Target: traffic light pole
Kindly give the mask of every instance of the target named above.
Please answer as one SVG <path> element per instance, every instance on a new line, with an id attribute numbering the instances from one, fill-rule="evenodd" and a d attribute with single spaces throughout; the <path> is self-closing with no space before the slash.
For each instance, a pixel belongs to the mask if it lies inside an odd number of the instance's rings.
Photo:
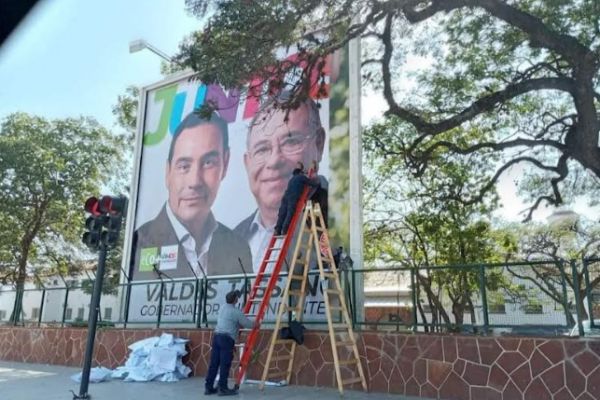
<path id="1" fill-rule="evenodd" d="M 99 256 L 98 267 L 95 280 L 90 308 L 88 327 L 88 331 L 85 356 L 79 395 L 74 395 L 74 399 L 90 399 L 91 397 L 88 392 L 89 381 L 93 356 L 95 337 L 97 326 L 98 315 L 100 304 L 107 252 L 107 244 L 101 241 Z"/>

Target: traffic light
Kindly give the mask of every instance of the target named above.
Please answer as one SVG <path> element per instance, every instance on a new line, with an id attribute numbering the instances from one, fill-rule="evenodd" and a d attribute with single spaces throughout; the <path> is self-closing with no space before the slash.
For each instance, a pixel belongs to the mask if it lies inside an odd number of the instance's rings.
<path id="1" fill-rule="evenodd" d="M 123 218 L 126 214 L 127 202 L 127 198 L 122 196 L 118 197 L 108 196 L 104 196 L 99 200 L 95 197 L 91 197 L 86 200 L 84 207 L 85 211 L 91 215 L 86 219 L 85 226 L 86 231 L 83 235 L 82 240 L 90 249 L 98 249 L 101 243 L 110 246 L 114 246 L 118 240 Z"/>
<path id="2" fill-rule="evenodd" d="M 86 231 L 83 235 L 83 243 L 87 245 L 90 248 L 97 248 L 100 243 L 102 232 L 102 216 L 91 216 L 86 219 L 85 225 Z"/>
<path id="3" fill-rule="evenodd" d="M 127 205 L 127 200 L 124 196 L 116 197 L 110 196 L 106 195 L 108 196 L 103 196 L 99 203 L 99 210 L 103 213 L 115 216 L 121 216 L 125 214 Z"/>
<path id="4" fill-rule="evenodd" d="M 101 240 L 105 243 L 110 246 L 114 246 L 118 240 L 121 226 L 122 217 L 113 215 L 104 215 L 102 218 L 102 225 L 107 229 L 103 231 Z"/>

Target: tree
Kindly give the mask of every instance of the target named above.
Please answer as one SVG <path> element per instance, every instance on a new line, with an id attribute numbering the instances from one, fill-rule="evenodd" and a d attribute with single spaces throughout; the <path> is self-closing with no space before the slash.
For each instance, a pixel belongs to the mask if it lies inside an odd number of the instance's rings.
<path id="1" fill-rule="evenodd" d="M 365 260 L 371 263 L 397 264 L 415 270 L 417 304 L 418 312 L 427 330 L 446 328 L 454 329 L 466 323 L 476 325 L 476 301 L 481 298 L 481 270 L 475 264 L 501 262 L 505 252 L 499 244 L 498 235 L 490 222 L 492 212 L 497 208 L 498 198 L 494 191 L 489 191 L 479 204 L 466 206 L 456 201 L 444 199 L 450 195 L 469 190 L 477 173 L 486 164 L 475 162 L 470 162 L 454 157 L 446 150 L 438 151 L 432 167 L 425 172 L 420 180 L 405 180 L 407 173 L 405 162 L 397 157 L 387 157 L 379 145 L 380 138 L 397 127 L 393 119 L 376 125 L 365 138 L 365 163 L 367 167 L 365 177 Z M 487 278 L 486 287 L 491 294 L 499 292 L 517 297 L 519 291 L 502 269 L 487 269 L 485 273 Z M 446 264 L 466 266 L 463 268 L 437 268 Z M 427 318 L 426 305 L 431 311 L 431 321 Z M 400 141 L 403 130 L 393 134 Z M 465 314 L 470 314 L 471 322 L 465 322 Z"/>
<path id="2" fill-rule="evenodd" d="M 5 117 L 0 126 L 0 229 L 0 274 L 13 276 L 17 290 L 22 290 L 31 270 L 47 268 L 52 273 L 59 271 L 69 273 L 81 266 L 81 261 L 86 258 L 81 242 L 84 220 L 83 204 L 88 196 L 99 194 L 103 186 L 120 173 L 122 157 L 123 139 L 112 134 L 91 118 L 69 118 L 61 120 L 50 120 L 22 113 L 16 113 Z"/>
<path id="3" fill-rule="evenodd" d="M 507 268 L 512 275 L 537 287 L 540 291 L 558 304 L 564 304 L 563 281 L 566 285 L 570 293 L 578 292 L 578 304 L 572 303 L 581 309 L 584 320 L 588 318 L 588 313 L 584 305 L 587 300 L 586 280 L 583 263 L 587 263 L 590 290 L 600 286 L 600 264 L 585 260 L 597 260 L 600 254 L 600 229 L 591 221 L 583 219 L 575 223 L 568 221 L 551 225 L 543 224 L 509 225 L 506 229 L 516 244 L 518 250 L 507 255 L 507 259 L 515 261 L 545 261 L 549 262 L 526 267 L 533 273 L 527 274 L 516 268 Z M 574 324 L 575 320 L 572 311 L 568 308 L 569 323 Z M 576 265 L 571 265 L 571 260 L 576 260 Z"/>
<path id="4" fill-rule="evenodd" d="M 222 0 L 186 0 L 189 11 L 199 17 L 208 17 L 204 28 L 183 42 L 177 60 L 180 64 L 193 69 L 204 83 L 247 88 L 249 96 L 260 96 L 287 85 L 295 95 L 285 106 L 293 109 L 312 91 L 324 84 L 323 57 L 345 46 L 351 39 L 361 37 L 371 42 L 370 57 L 363 62 L 389 106 L 385 116 L 398 119 L 398 128 L 410 133 L 403 142 L 394 142 L 393 137 L 381 138 L 381 150 L 391 156 L 403 158 L 416 179 L 424 174 L 438 150 L 444 149 L 457 156 L 484 159 L 496 154 L 498 160 L 482 171 L 474 191 L 449 198 L 467 205 L 478 203 L 508 169 L 517 165 L 525 165 L 531 170 L 529 179 L 539 183 L 526 220 L 543 203 L 558 205 L 564 202 L 563 192 L 585 193 L 584 188 L 592 178 L 597 182 L 600 177 L 599 119 L 600 3 L 595 0 L 523 0 L 519 1 L 489 0 L 276 0 L 254 1 Z M 432 66 L 413 73 L 414 88 L 408 92 L 404 89 L 408 72 L 404 71 L 408 56 L 419 56 L 431 61 Z M 295 60 L 277 60 L 276 49 L 296 46 L 300 53 Z M 291 76 L 300 77 L 298 81 L 289 80 Z M 582 179 L 573 179 L 574 171 Z M 451 132 L 453 140 L 445 138 Z"/>
<path id="5" fill-rule="evenodd" d="M 116 124 L 118 127 L 126 132 L 127 142 L 131 145 L 127 146 L 132 150 L 135 137 L 135 132 L 137 124 L 137 117 L 139 101 L 140 91 L 139 87 L 131 85 L 126 88 L 124 94 L 118 96 L 116 104 L 112 106 L 112 113 L 116 120 Z"/>

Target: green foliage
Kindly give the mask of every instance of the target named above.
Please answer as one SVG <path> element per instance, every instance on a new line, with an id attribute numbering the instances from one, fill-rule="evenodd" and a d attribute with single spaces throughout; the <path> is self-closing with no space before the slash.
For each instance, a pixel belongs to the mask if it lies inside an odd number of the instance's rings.
<path id="1" fill-rule="evenodd" d="M 375 90 L 383 94 L 389 107 L 385 117 L 388 129 L 373 132 L 382 140 L 373 143 L 390 157 L 400 157 L 406 161 L 407 172 L 432 194 L 471 205 L 482 202 L 501 176 L 512 166 L 524 166 L 528 171 L 522 187 L 532 205 L 526 220 L 540 204 L 560 205 L 571 195 L 599 192 L 600 162 L 598 143 L 599 130 L 600 6 L 596 0 L 524 0 L 507 2 L 499 0 L 470 0 L 415 2 L 397 1 L 289 0 L 242 1 L 234 0 L 187 0 L 188 11 L 207 22 L 202 29 L 183 42 L 177 61 L 193 70 L 202 81 L 232 87 L 251 87 L 250 95 L 261 96 L 274 86 L 291 84 L 296 94 L 289 103 L 291 108 L 312 89 L 309 74 L 298 71 L 317 71 L 320 80 L 319 58 L 345 46 L 350 39 L 360 36 L 364 38 L 366 61 L 365 74 Z M 439 183 L 423 177 L 439 157 L 451 158 L 461 165 L 476 165 L 477 172 L 463 189 L 436 194 Z M 301 56 L 295 61 L 277 61 L 276 52 L 292 46 L 298 48 Z M 424 66 L 414 72 L 408 62 L 417 59 L 425 60 Z M 299 83 L 289 83 L 289 76 L 301 77 Z"/>
<path id="2" fill-rule="evenodd" d="M 441 314 L 442 322 L 447 325 L 452 322 L 446 310 L 450 308 L 456 324 L 469 323 L 463 319 L 468 311 L 473 318 L 475 298 L 480 295 L 481 277 L 479 268 L 451 269 L 430 269 L 431 266 L 498 262 L 502 261 L 503 253 L 497 242 L 497 235 L 490 224 L 491 212 L 497 207 L 497 197 L 492 189 L 481 201 L 467 206 L 452 198 L 458 199 L 462 191 L 467 192 L 478 182 L 477 176 L 486 169 L 486 164 L 474 162 L 469 164 L 451 157 L 442 149 L 437 150 L 429 168 L 425 171 L 419 180 L 406 179 L 408 173 L 405 160 L 381 152 L 380 142 L 387 141 L 392 146 L 400 145 L 415 132 L 397 119 L 393 118 L 373 126 L 365 135 L 365 161 L 368 173 L 365 180 L 365 261 L 372 265 L 385 264 L 397 264 L 418 269 L 419 290 L 417 296 Z M 487 286 L 489 290 L 509 289 L 511 284 L 501 272 L 493 270 L 487 273 Z M 422 319 L 426 320 L 424 311 L 420 308 Z M 471 136 L 483 134 L 477 130 Z M 443 299 L 448 299 L 451 304 L 444 304 Z M 432 320 L 432 327 L 440 322 Z"/>
<path id="3" fill-rule="evenodd" d="M 566 221 L 549 225 L 545 224 L 508 224 L 497 231 L 515 245 L 506 251 L 506 259 L 512 261 L 548 261 L 548 263 L 529 266 L 526 272 L 518 268 L 507 268 L 508 272 L 514 277 L 531 284 L 537 293 L 544 295 L 561 305 L 564 303 L 563 283 L 568 290 L 570 303 L 575 301 L 571 294 L 575 291 L 579 291 L 579 306 L 586 318 L 587 314 L 583 305 L 588 294 L 585 279 L 582 260 L 597 259 L 600 255 L 600 232 L 596 223 L 585 219 L 581 219 L 577 221 Z M 600 286 L 600 265 L 596 263 L 588 263 L 588 273 L 590 278 L 589 285 L 592 290 Z M 572 324 L 574 320 L 570 310 L 566 310 Z M 570 260 L 577 260 L 574 272 Z M 573 271 L 577 276 L 577 283 L 573 278 Z"/>
<path id="4" fill-rule="evenodd" d="M 127 139 L 132 149 L 135 136 L 135 130 L 136 130 L 140 91 L 139 87 L 133 86 L 126 87 L 125 94 L 118 96 L 116 104 L 112 108 L 112 113 L 116 120 L 119 127 L 127 132 Z"/>
<path id="5" fill-rule="evenodd" d="M 81 267 L 81 260 L 87 258 L 80 243 L 85 219 L 82 205 L 89 195 L 98 195 L 102 187 L 120 173 L 122 156 L 123 138 L 113 135 L 91 118 L 69 118 L 62 120 L 50 120 L 22 113 L 9 114 L 0 125 L 0 196 L 3 206 L 0 211 L 0 272 L 13 274 L 21 288 L 30 268 L 40 268 L 69 274 Z"/>

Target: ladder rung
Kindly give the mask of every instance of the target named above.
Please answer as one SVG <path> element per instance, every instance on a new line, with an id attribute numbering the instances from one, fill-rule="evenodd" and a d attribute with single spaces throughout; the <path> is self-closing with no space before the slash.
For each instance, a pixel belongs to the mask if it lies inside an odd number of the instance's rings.
<path id="1" fill-rule="evenodd" d="M 301 291 L 295 290 L 291 290 L 287 293 L 290 295 L 298 296 L 302 296 L 303 293 Z"/>
<path id="2" fill-rule="evenodd" d="M 300 248 L 306 249 L 310 249 L 312 247 L 310 246 L 312 245 L 308 244 L 301 243 L 300 246 Z"/>
<path id="3" fill-rule="evenodd" d="M 259 315 L 255 313 L 247 313 L 249 314 L 244 314 L 248 317 L 255 317 Z M 330 308 L 332 308 L 331 306 Z"/>
<path id="4" fill-rule="evenodd" d="M 268 263 L 273 263 L 278 261 L 278 259 L 272 259 L 270 260 L 266 260 L 265 263 L 270 264 Z"/>
<path id="5" fill-rule="evenodd" d="M 304 279 L 303 275 L 291 275 L 291 279 L 298 280 L 302 280 Z"/>
<path id="6" fill-rule="evenodd" d="M 249 332 L 253 330 L 253 328 L 240 328 L 240 331 L 245 332 Z"/>
<path id="7" fill-rule="evenodd" d="M 327 257 L 323 257 L 321 258 L 322 260 L 323 261 L 330 264 L 334 262 L 333 261 L 331 258 Z"/>
<path id="8" fill-rule="evenodd" d="M 293 307 L 285 306 L 283 308 L 283 312 L 294 311 L 299 312 L 298 308 L 297 307 Z"/>
<path id="9" fill-rule="evenodd" d="M 354 344 L 354 342 L 352 341 L 338 341 L 340 342 L 336 342 L 336 346 L 344 347 L 347 346 L 353 346 Z"/>
<path id="10" fill-rule="evenodd" d="M 342 385 L 347 385 L 356 383 L 360 383 L 362 382 L 362 378 L 358 377 L 357 378 L 353 378 L 342 381 Z"/>
<path id="11" fill-rule="evenodd" d="M 340 366 L 356 364 L 359 362 L 355 359 L 350 359 L 346 360 L 339 360 L 339 364 Z"/>
<path id="12" fill-rule="evenodd" d="M 248 301 L 251 303 L 261 303 L 262 301 L 262 299 L 252 299 Z"/>
<path id="13" fill-rule="evenodd" d="M 294 343 L 296 342 L 292 339 L 279 339 L 275 341 L 275 344 L 289 344 Z"/>
<path id="14" fill-rule="evenodd" d="M 271 251 L 275 251 L 283 249 L 283 247 L 274 247 L 270 248 Z"/>
<path id="15" fill-rule="evenodd" d="M 325 293 L 330 294 L 334 294 L 340 296 L 340 292 L 339 290 L 327 289 L 326 288 Z"/>
<path id="16" fill-rule="evenodd" d="M 279 239 L 284 238 L 287 236 L 285 235 L 279 235 L 277 236 L 276 234 L 275 238 Z"/>
<path id="17" fill-rule="evenodd" d="M 339 306 L 330 306 L 329 308 L 330 310 L 339 311 L 343 311 L 344 309 L 343 307 Z"/>
<path id="18" fill-rule="evenodd" d="M 297 264 L 307 265 L 305 264 L 307 264 L 306 260 L 298 259 L 294 262 Z"/>
<path id="19" fill-rule="evenodd" d="M 330 273 L 324 272 L 323 275 L 325 278 L 330 278 L 335 279 L 336 277 L 337 276 L 333 273 Z"/>
<path id="20" fill-rule="evenodd" d="M 285 356 L 276 356 L 271 358 L 271 362 L 283 361 L 287 361 L 292 359 L 292 357 L 291 355 L 287 355 Z"/>
<path id="21" fill-rule="evenodd" d="M 282 371 L 284 372 L 276 372 L 268 374 L 267 377 L 268 379 L 277 378 L 281 378 L 286 377 L 288 373 L 287 371 Z"/>

